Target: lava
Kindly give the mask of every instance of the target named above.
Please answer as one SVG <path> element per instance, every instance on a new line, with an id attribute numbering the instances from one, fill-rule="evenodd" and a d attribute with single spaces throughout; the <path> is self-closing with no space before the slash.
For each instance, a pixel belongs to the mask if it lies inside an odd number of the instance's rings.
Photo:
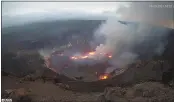
<path id="1" fill-rule="evenodd" d="M 112 58 L 111 54 L 110 56 L 107 57 Z"/>
<path id="2" fill-rule="evenodd" d="M 102 80 L 108 79 L 108 75 L 104 74 L 106 75 L 103 75 L 99 76 L 99 79 Z"/>
<path id="3" fill-rule="evenodd" d="M 84 59 L 88 58 L 88 56 L 83 56 L 80 58 Z"/>
<path id="4" fill-rule="evenodd" d="M 91 52 L 87 52 L 89 53 L 82 55 L 69 57 L 73 60 L 82 59 L 91 58 L 93 58 L 91 57 L 96 55 L 98 54 L 97 53 L 93 51 Z M 112 55 L 105 53 L 99 53 L 98 55 L 101 56 L 102 55 L 103 56 L 104 54 L 105 57 L 112 58 Z"/>
<path id="5" fill-rule="evenodd" d="M 95 52 L 89 52 L 89 55 L 95 55 Z"/>
<path id="6" fill-rule="evenodd" d="M 79 58 L 74 56 L 72 57 L 70 58 L 74 60 L 78 59 Z"/>

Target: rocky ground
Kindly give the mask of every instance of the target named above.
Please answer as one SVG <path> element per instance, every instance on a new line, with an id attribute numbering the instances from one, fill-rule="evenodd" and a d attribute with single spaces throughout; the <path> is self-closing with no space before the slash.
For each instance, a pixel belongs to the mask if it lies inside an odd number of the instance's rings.
<path id="1" fill-rule="evenodd" d="M 104 91 L 105 92 L 81 92 L 71 91 L 67 85 L 61 83 L 57 84 L 53 84 L 52 82 L 48 81 L 45 82 L 45 83 L 41 80 L 32 81 L 28 81 L 18 82 L 16 78 L 4 77 L 3 76 L 2 94 L 2 98 L 12 98 L 14 102 L 174 102 L 174 89 L 158 82 L 146 82 L 138 84 L 136 84 L 130 87 L 106 87 Z M 11 85 L 8 84 L 10 83 Z"/>
<path id="2" fill-rule="evenodd" d="M 68 89 L 64 84 L 55 84 L 50 81 L 46 81 L 45 83 L 41 80 L 31 81 L 27 81 L 19 82 L 18 79 L 14 78 L 7 77 L 3 77 L 2 80 L 3 80 L 2 85 L 2 98 L 12 98 L 13 100 L 13 102 L 96 102 L 97 97 L 101 94 L 97 92 L 87 93 L 74 92 L 69 90 Z"/>
<path id="3" fill-rule="evenodd" d="M 92 82 L 76 81 L 65 76 L 61 76 L 50 70 L 45 70 L 41 75 L 37 74 L 33 74 L 20 78 L 8 73 L 3 73 L 2 78 L 2 98 L 12 98 L 14 102 L 174 102 L 174 88 L 172 88 L 173 82 L 168 83 L 168 84 L 164 84 L 160 83 L 164 78 L 164 72 L 168 75 L 171 73 L 167 73 L 171 66 L 169 66 L 168 62 L 164 61 L 144 61 L 146 62 L 139 61 L 141 62 L 132 65 L 124 72 L 118 75 L 113 78 L 107 80 L 103 80 Z"/>
<path id="4" fill-rule="evenodd" d="M 137 84 L 132 87 L 124 88 L 118 87 L 106 88 L 103 94 L 98 98 L 98 102 L 174 102 L 174 90 L 169 87 L 167 87 L 160 83 L 156 82 L 145 82 L 143 83 Z"/>

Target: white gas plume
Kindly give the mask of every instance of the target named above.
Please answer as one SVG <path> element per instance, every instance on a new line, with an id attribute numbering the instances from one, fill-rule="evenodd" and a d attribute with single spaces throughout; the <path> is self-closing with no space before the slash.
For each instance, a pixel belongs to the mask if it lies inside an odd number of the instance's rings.
<path id="1" fill-rule="evenodd" d="M 109 53 L 107 52 L 112 53 L 113 59 L 112 57 L 111 64 L 116 68 L 122 68 L 127 66 L 127 65 L 132 63 L 138 59 L 142 57 L 143 58 L 151 58 L 155 55 L 161 55 L 164 50 L 164 49 L 166 42 L 165 38 L 166 38 L 168 30 L 167 28 L 155 27 L 150 25 L 138 23 L 126 22 L 120 21 L 117 19 L 112 19 L 114 18 L 110 19 L 109 19 L 99 27 L 95 33 L 95 38 L 97 39 L 101 38 L 101 36 L 105 37 L 105 41 L 98 46 L 96 48 L 96 53 L 104 53 L 102 52 Z"/>

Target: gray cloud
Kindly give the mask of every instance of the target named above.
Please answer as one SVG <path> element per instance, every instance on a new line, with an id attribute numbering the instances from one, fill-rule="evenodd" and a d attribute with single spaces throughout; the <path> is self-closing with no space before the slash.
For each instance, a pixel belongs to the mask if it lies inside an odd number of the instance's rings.
<path id="1" fill-rule="evenodd" d="M 128 21 L 136 21 L 146 23 L 165 26 L 165 27 L 174 28 L 174 2 L 133 2 L 128 6 L 130 7 L 125 7 L 123 6 L 118 9 L 116 13 L 117 14 L 122 15 L 118 18 L 120 19 Z"/>

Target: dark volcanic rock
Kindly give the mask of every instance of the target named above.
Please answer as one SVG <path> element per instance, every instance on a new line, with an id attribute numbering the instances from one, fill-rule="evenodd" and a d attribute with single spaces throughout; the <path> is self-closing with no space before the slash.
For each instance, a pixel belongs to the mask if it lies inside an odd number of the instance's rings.
<path id="1" fill-rule="evenodd" d="M 137 84 L 132 87 L 126 88 L 115 87 L 111 88 L 106 88 L 103 94 L 99 97 L 98 102 L 173 102 L 174 100 L 174 90 L 168 87 L 164 87 L 164 85 L 156 82 L 144 82 L 146 83 Z"/>
<path id="2" fill-rule="evenodd" d="M 2 97 L 4 98 L 8 98 L 12 99 L 13 102 L 33 102 L 31 96 L 30 98 L 30 94 L 29 94 L 31 90 L 29 89 L 24 88 L 21 88 L 17 89 L 9 89 L 4 91 L 6 92 L 3 92 Z"/>
<path id="3" fill-rule="evenodd" d="M 119 75 L 114 77 L 112 80 L 114 80 L 115 83 L 114 84 L 126 85 L 127 84 L 132 84 L 143 81 L 162 81 L 163 79 L 164 73 L 169 71 L 168 70 L 172 67 L 168 61 L 158 60 L 154 61 L 156 60 L 152 60 L 148 61 L 141 61 L 131 65 L 126 71 Z"/>

